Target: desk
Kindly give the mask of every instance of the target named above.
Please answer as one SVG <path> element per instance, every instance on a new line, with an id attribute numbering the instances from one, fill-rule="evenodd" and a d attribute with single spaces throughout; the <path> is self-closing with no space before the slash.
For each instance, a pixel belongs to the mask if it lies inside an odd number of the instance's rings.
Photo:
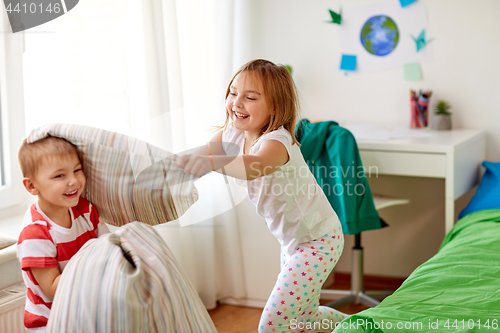
<path id="1" fill-rule="evenodd" d="M 463 195 L 478 183 L 480 172 L 480 164 L 485 159 L 486 134 L 483 130 L 463 129 L 447 131 L 428 131 L 435 135 L 431 137 L 419 138 L 391 139 L 386 141 L 358 140 L 358 146 L 367 174 L 377 172 L 379 174 L 418 177 L 445 178 L 445 235 L 451 230 L 455 221 L 455 211 L 454 206 L 455 200 Z"/>

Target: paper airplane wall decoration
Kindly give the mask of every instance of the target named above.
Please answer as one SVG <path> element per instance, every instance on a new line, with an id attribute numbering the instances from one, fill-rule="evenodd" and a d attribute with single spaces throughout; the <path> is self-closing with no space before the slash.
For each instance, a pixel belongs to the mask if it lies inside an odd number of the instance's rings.
<path id="1" fill-rule="evenodd" d="M 417 51 L 418 52 L 427 44 L 433 40 L 433 38 L 430 39 L 426 41 L 425 38 L 425 30 L 422 30 L 417 39 L 413 36 L 411 36 L 415 42 Z"/>
<path id="2" fill-rule="evenodd" d="M 402 7 L 405 7 L 417 1 L 415 0 L 400 0 L 400 3 Z"/>
<path id="3" fill-rule="evenodd" d="M 329 9 L 329 12 L 331 16 L 331 21 L 327 21 L 330 23 L 339 24 L 340 26 L 341 22 L 341 16 L 342 12 L 340 8 L 339 14 Z"/>

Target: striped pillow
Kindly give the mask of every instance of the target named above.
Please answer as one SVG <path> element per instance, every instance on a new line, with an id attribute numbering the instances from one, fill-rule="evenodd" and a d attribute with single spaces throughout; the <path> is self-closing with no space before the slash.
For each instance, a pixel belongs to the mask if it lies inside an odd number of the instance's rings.
<path id="1" fill-rule="evenodd" d="M 196 333 L 217 333 L 216 329 L 195 289 L 163 240 L 151 226 L 136 221 L 122 227 L 115 232 L 87 242 L 68 263 L 60 279 L 51 310 L 46 332 L 152 332 L 173 333 L 177 332 Z"/>
<path id="2" fill-rule="evenodd" d="M 63 138 L 74 144 L 80 153 L 87 182 L 82 196 L 93 204 L 106 223 L 116 226 L 120 226 L 133 221 L 139 221 L 152 225 L 163 223 L 177 219 L 199 198 L 193 183 L 195 177 L 185 174 L 174 162 L 174 155 L 140 140 L 121 134 L 86 126 L 66 124 L 52 124 L 33 130 L 28 137 L 28 144 L 48 136 L 54 136 Z"/>

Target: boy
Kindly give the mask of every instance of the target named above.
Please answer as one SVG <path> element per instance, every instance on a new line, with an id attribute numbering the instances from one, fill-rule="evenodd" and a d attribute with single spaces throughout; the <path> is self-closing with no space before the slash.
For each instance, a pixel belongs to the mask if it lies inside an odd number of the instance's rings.
<path id="1" fill-rule="evenodd" d="M 17 248 L 17 255 L 21 265 L 23 278 L 28 290 L 24 318 L 24 323 L 27 331 L 45 332 L 53 298 L 62 272 L 67 262 L 88 240 L 109 232 L 105 224 L 100 221 L 96 209 L 86 200 L 80 196 L 86 184 L 86 180 L 76 147 L 64 139 L 53 137 L 48 137 L 28 145 L 26 139 L 22 142 L 18 156 L 23 175 L 23 183 L 27 191 L 39 197 L 37 201 L 29 207 L 23 222 L 24 227 L 19 237 Z"/>

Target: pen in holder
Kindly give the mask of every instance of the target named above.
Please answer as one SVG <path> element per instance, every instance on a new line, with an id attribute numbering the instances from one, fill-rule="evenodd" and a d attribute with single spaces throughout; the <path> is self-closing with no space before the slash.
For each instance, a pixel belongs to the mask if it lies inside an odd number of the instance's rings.
<path id="1" fill-rule="evenodd" d="M 424 91 L 420 90 L 418 94 L 414 90 L 410 90 L 410 104 L 411 124 L 411 128 L 423 128 L 428 126 L 428 118 L 429 120 L 428 110 L 429 100 L 432 94 L 432 91 Z"/>

